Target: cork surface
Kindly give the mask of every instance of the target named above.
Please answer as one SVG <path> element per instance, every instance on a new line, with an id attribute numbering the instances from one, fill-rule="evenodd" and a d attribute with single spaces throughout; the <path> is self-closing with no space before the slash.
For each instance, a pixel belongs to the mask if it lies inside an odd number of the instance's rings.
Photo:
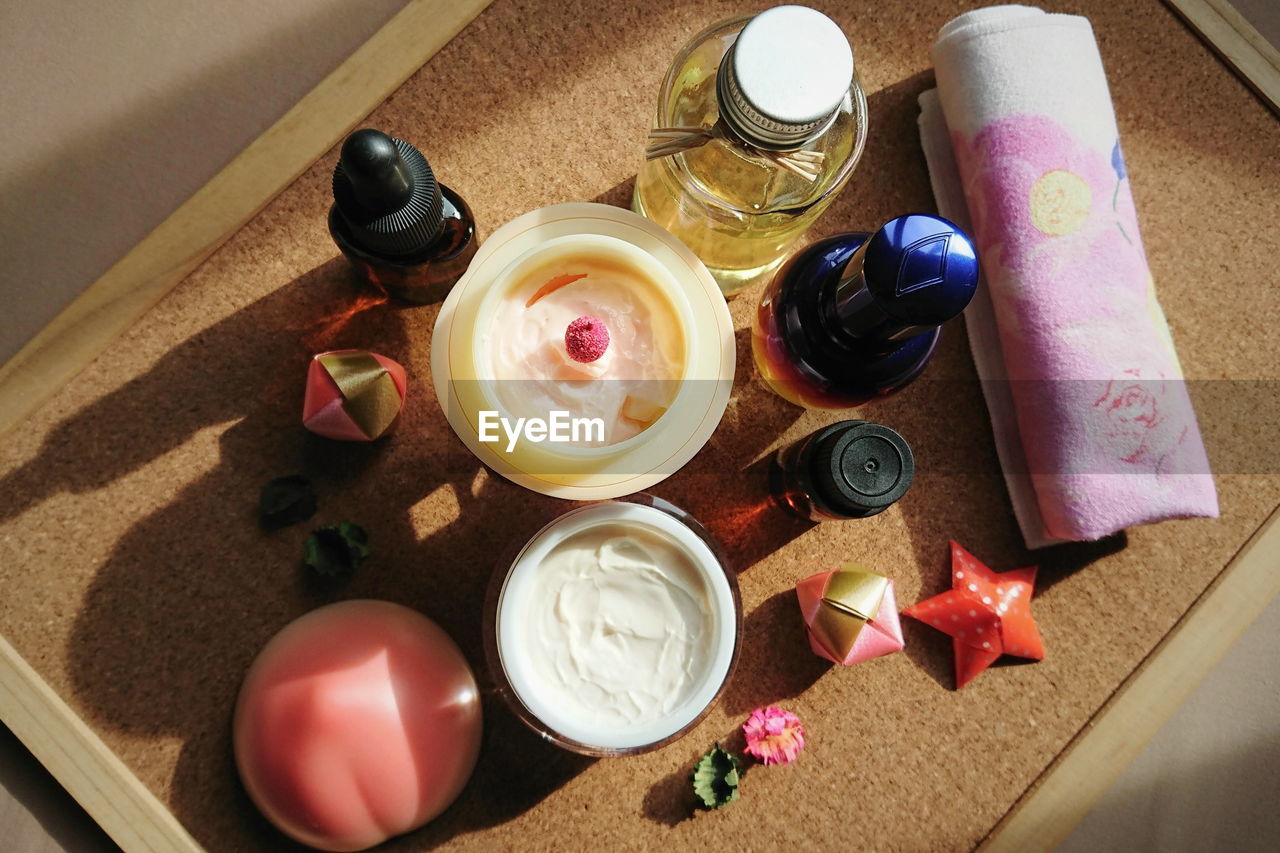
<path id="1" fill-rule="evenodd" d="M 1113 91 L 1148 254 L 1217 470 L 1223 518 L 1143 527 L 1106 542 L 1026 554 L 1011 515 L 962 328 L 948 328 L 926 377 L 899 395 L 856 413 L 898 428 L 916 449 L 919 477 L 905 500 L 876 519 L 810 528 L 768 507 L 760 462 L 770 450 L 837 418 L 788 406 L 754 379 L 746 332 L 754 291 L 734 299 L 740 373 L 726 419 L 708 446 L 684 470 L 652 491 L 691 510 L 719 536 L 738 567 L 746 619 L 742 660 L 719 706 L 686 738 L 647 756 L 590 761 L 543 744 L 490 696 L 482 758 L 471 784 L 448 813 L 388 849 L 634 849 L 682 846 L 967 849 L 985 835 L 1158 642 L 1280 500 L 1271 386 L 1280 371 L 1280 296 L 1272 285 L 1280 249 L 1280 131 L 1273 118 L 1163 6 L 1150 0 L 1092 0 L 1061 7 L 1092 17 Z M 331 151 L 0 447 L 0 631 L 210 850 L 286 850 L 238 787 L 230 754 L 230 716 L 239 681 L 258 648 L 289 619 L 333 598 L 375 597 L 401 601 L 437 619 L 459 642 L 487 688 L 479 612 L 497 551 L 563 505 L 487 475 L 450 432 L 431 391 L 427 355 L 437 307 L 402 308 L 361 302 L 325 229 Z M 421 145 L 443 181 L 466 196 L 486 231 L 535 206 L 577 199 L 626 204 L 657 88 L 670 56 L 704 24 L 757 6 L 705 0 L 667 4 L 497 2 L 377 110 L 368 122 Z M 948 586 L 947 539 L 955 538 L 998 571 L 1039 562 L 1042 576 L 1033 606 L 1049 655 L 1042 664 L 994 668 L 954 693 L 947 638 L 906 620 L 907 652 L 842 671 L 809 652 L 793 594 L 796 580 L 852 559 L 893 577 L 902 607 Z M 917 94 L 932 84 L 928 48 L 938 27 L 971 3 L 877 4 L 816 2 L 850 33 L 871 107 L 869 145 L 851 184 L 814 233 L 863 228 L 932 203 L 915 127 Z M 369 347 L 403 362 L 411 379 L 399 433 L 379 446 L 338 445 L 308 436 L 298 422 L 309 354 L 337 347 Z M 782 702 L 807 722 L 811 743 L 795 766 L 749 770 L 742 803 L 691 817 L 685 775 L 700 752 L 731 734 L 754 706 Z M 270 477 L 300 471 L 316 479 L 322 507 L 314 523 L 354 520 L 369 529 L 375 553 L 346 587 L 320 588 L 305 582 L 299 564 L 305 525 L 266 535 L 254 523 L 258 488 Z"/>

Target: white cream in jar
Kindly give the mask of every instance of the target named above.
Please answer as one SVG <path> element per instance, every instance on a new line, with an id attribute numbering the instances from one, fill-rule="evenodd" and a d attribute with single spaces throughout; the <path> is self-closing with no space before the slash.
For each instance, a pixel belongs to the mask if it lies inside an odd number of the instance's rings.
<path id="1" fill-rule="evenodd" d="M 513 563 L 499 598 L 497 617 L 498 653 L 505 676 L 520 703 L 554 736 L 608 752 L 634 749 L 663 741 L 695 722 L 718 693 L 733 660 L 737 634 L 737 604 L 727 573 L 706 543 L 675 516 L 650 506 L 623 502 L 594 505 L 567 513 L 537 534 Z"/>

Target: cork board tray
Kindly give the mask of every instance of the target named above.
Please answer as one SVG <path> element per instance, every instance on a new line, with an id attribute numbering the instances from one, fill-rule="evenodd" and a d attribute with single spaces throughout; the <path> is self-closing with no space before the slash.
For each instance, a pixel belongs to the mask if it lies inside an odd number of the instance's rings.
<path id="1" fill-rule="evenodd" d="M 724 424 L 687 468 L 652 491 L 692 511 L 721 539 L 738 567 L 746 620 L 742 660 L 721 704 L 687 738 L 645 757 L 590 761 L 543 744 L 490 695 L 481 764 L 460 801 L 427 828 L 388 845 L 392 850 L 745 845 L 891 848 L 1044 847 L 1063 834 L 1122 757 L 1131 754 L 1275 591 L 1276 525 L 1264 525 L 1280 498 L 1277 466 L 1253 453 L 1276 428 L 1266 383 L 1280 370 L 1280 297 L 1268 283 L 1280 245 L 1274 202 L 1280 195 L 1280 130 L 1262 105 L 1162 6 L 1149 0 L 1088 0 L 1059 6 L 1091 17 L 1108 71 L 1154 275 L 1199 411 L 1218 478 L 1223 518 L 1144 527 L 1100 543 L 1025 553 L 1011 514 L 962 329 L 949 328 L 926 377 L 899 395 L 858 412 L 903 431 L 916 449 L 920 474 L 906 500 L 876 519 L 810 528 L 768 508 L 759 459 L 836 417 L 793 408 L 763 389 L 751 371 L 746 330 L 754 293 L 733 300 L 740 372 Z M 335 598 L 384 597 L 426 611 L 457 639 L 487 688 L 478 615 L 497 549 L 563 505 L 487 475 L 450 432 L 428 382 L 427 354 L 437 307 L 401 308 L 359 296 L 325 229 L 331 149 L 64 386 L 26 389 L 49 398 L 10 430 L 0 453 L 0 714 L 126 848 L 276 850 L 286 847 L 239 789 L 230 755 L 230 713 L 240 679 L 260 645 L 291 618 Z M 697 0 L 673 5 L 497 0 L 374 111 L 367 123 L 422 144 L 442 180 L 465 194 L 486 232 L 529 208 L 575 199 L 626 205 L 656 90 L 671 54 L 697 29 L 755 5 Z M 841 671 L 808 652 L 791 590 L 798 579 L 851 558 L 892 576 L 903 606 L 946 586 L 948 538 L 955 538 L 997 569 L 1041 565 L 1035 610 L 1049 653 L 1043 664 L 999 668 L 954 693 L 947 639 L 908 622 L 906 653 Z M 934 207 L 915 130 L 917 94 L 933 83 L 928 50 L 937 29 L 961 7 L 939 0 L 900 10 L 860 1 L 817 4 L 851 34 L 870 104 L 871 138 L 854 180 L 814 233 L 869 227 L 900 212 Z M 404 421 L 393 440 L 374 446 L 335 445 L 309 436 L 298 426 L 304 366 L 314 350 L 367 346 L 402 361 L 412 380 Z M 731 733 L 755 705 L 781 701 L 808 722 L 812 745 L 794 767 L 749 772 L 744 805 L 691 817 L 684 779 L 694 757 Z M 257 489 L 269 478 L 301 470 L 318 482 L 322 522 L 357 520 L 371 532 L 375 554 L 346 587 L 328 590 L 305 583 L 299 567 L 302 527 L 266 535 L 253 523 Z M 405 13 L 427 22 L 449 4 L 418 2 Z M 333 120 L 330 145 L 360 113 Z M 1237 222 L 1259 227 L 1246 243 Z"/>

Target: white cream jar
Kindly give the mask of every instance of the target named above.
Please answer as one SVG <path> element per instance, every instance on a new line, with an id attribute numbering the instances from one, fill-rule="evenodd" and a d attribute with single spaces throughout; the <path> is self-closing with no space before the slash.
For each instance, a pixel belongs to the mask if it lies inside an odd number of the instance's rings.
<path id="1" fill-rule="evenodd" d="M 593 755 L 629 754 L 656 748 L 683 734 L 703 716 L 720 693 L 736 658 L 741 616 L 736 584 L 709 535 L 692 518 L 664 500 L 639 495 L 636 500 L 591 504 L 563 514 L 534 535 L 509 565 L 492 611 L 491 666 L 518 714 L 537 731 L 566 748 Z"/>

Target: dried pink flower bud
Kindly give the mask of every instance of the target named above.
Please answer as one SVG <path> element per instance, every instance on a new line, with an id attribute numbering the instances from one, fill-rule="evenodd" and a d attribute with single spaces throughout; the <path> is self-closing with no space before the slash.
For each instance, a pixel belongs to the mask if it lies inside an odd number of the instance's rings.
<path id="1" fill-rule="evenodd" d="M 746 743 L 746 752 L 757 758 L 765 765 L 792 763 L 805 744 L 805 733 L 802 723 L 796 714 L 775 706 L 755 709 L 743 727 Z"/>
<path id="2" fill-rule="evenodd" d="M 570 357 L 580 363 L 594 362 L 604 355 L 610 342 L 609 332 L 603 321 L 593 316 L 582 316 L 570 323 L 565 332 L 565 346 Z"/>

